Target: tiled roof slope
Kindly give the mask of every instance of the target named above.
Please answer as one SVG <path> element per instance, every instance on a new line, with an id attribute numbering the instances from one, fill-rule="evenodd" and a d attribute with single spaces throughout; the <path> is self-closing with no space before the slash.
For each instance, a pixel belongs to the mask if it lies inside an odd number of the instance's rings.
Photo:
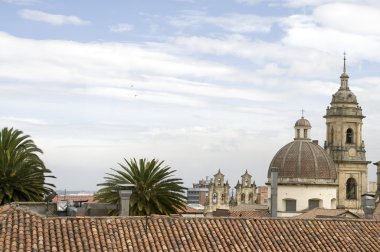
<path id="1" fill-rule="evenodd" d="M 15 206 L 7 207 L 0 210 L 0 251 L 127 251 L 210 251 L 214 252 L 231 251 L 380 251 L 380 222 L 376 221 L 356 220 L 330 220 L 267 219 L 223 218 L 204 218 L 140 217 L 67 218 L 57 217 L 46 218 L 35 215 Z"/>
<path id="2" fill-rule="evenodd" d="M 197 214 L 203 214 L 203 210 L 193 208 L 189 206 L 188 207 L 187 205 L 185 210 L 179 210 L 180 213 Z"/>
<path id="3" fill-rule="evenodd" d="M 96 202 L 98 201 L 94 200 L 94 196 L 92 195 L 57 195 L 57 196 L 53 198 L 52 202 L 55 203 L 58 201 L 79 201 L 91 203 Z"/>
<path id="4" fill-rule="evenodd" d="M 240 204 L 240 205 L 232 207 L 230 210 L 231 212 L 236 211 L 246 211 L 263 210 L 267 210 L 269 209 L 268 205 L 252 204 Z"/>
<path id="5" fill-rule="evenodd" d="M 328 209 L 318 208 L 314 208 L 300 215 L 293 217 L 294 218 L 301 219 L 305 219 L 324 218 L 328 217 L 331 218 L 337 217 L 346 218 L 360 218 L 359 216 L 345 209 Z"/>
<path id="6" fill-rule="evenodd" d="M 234 217 L 251 218 L 257 218 L 270 217 L 270 214 L 268 210 L 254 210 L 250 211 L 231 211 L 230 213 L 230 217 Z"/>

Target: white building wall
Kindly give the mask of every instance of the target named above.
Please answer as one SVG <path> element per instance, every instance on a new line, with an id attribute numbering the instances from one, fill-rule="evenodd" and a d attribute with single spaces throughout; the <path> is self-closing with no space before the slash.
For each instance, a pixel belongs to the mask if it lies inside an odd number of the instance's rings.
<path id="1" fill-rule="evenodd" d="M 337 186 L 321 185 L 278 185 L 278 199 L 277 203 L 278 209 L 278 217 L 290 217 L 298 215 L 309 208 L 309 199 L 319 199 L 320 203 L 319 207 L 327 209 L 336 209 L 337 190 Z M 296 212 L 286 212 L 286 206 L 285 199 L 292 199 L 296 200 Z M 269 185 L 268 190 L 268 197 L 269 199 L 271 194 L 271 189 Z M 270 201 L 268 198 L 268 203 Z"/>

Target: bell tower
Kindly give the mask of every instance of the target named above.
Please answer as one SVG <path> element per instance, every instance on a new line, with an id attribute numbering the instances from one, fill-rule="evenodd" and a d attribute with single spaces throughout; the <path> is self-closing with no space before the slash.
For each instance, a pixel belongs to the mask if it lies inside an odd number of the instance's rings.
<path id="1" fill-rule="evenodd" d="M 215 209 L 229 209 L 230 193 L 229 194 L 230 188 L 228 181 L 225 181 L 225 176 L 221 172 L 219 168 L 217 175 L 215 173 L 214 178 L 212 182 L 210 182 L 209 187 L 209 191 L 208 196 L 206 200 L 205 211 L 205 213 L 209 213 L 215 211 L 217 210 Z"/>
<path id="2" fill-rule="evenodd" d="M 241 177 L 242 184 L 241 182 L 241 185 L 239 180 L 235 188 L 236 190 L 236 200 L 237 205 L 244 204 L 251 204 L 249 205 L 255 204 L 257 199 L 256 186 L 255 182 L 252 183 L 252 176 L 248 173 L 247 169 L 245 173 Z"/>
<path id="3" fill-rule="evenodd" d="M 326 118 L 326 134 L 325 149 L 333 158 L 338 175 L 338 208 L 360 209 L 361 205 L 360 196 L 367 192 L 367 166 L 370 162 L 366 160 L 365 147 L 362 137 L 362 121 L 365 117 L 362 113 L 362 109 L 358 104 L 356 96 L 350 89 L 348 83 L 349 76 L 346 72 L 346 58 L 344 53 L 343 72 L 340 77 L 340 89 L 332 96 L 332 100 L 326 111 L 325 120 Z"/>

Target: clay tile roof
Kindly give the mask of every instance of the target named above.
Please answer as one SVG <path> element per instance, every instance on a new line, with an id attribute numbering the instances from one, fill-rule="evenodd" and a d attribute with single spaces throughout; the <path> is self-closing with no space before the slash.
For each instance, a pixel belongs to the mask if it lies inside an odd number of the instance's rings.
<path id="1" fill-rule="evenodd" d="M 51 217 L 47 218 L 34 215 L 12 204 L 11 207 L 0 209 L 0 251 L 71 251 L 75 252 L 84 251 L 152 251 L 217 251 L 221 252 L 228 251 L 336 251 L 380 251 L 380 222 L 371 220 L 323 219 L 313 220 L 290 219 L 216 218 L 175 218 L 158 216 L 154 218 L 148 217 L 84 217 L 80 218 L 68 217 Z"/>
<path id="2" fill-rule="evenodd" d="M 53 198 L 52 202 L 55 203 L 58 201 L 72 201 L 93 203 L 96 202 L 93 195 L 57 195 L 57 196 Z"/>
<path id="3" fill-rule="evenodd" d="M 268 205 L 252 204 L 240 204 L 240 205 L 232 207 L 230 210 L 231 212 L 236 211 L 248 211 L 261 210 L 265 210 L 269 209 Z"/>
<path id="4" fill-rule="evenodd" d="M 186 209 L 183 211 L 180 210 L 180 213 L 195 214 L 203 214 L 203 210 L 199 209 L 196 209 L 189 206 L 186 206 Z"/>
<path id="5" fill-rule="evenodd" d="M 300 215 L 294 217 L 292 218 L 302 219 L 306 219 L 325 218 L 351 218 L 357 219 L 361 218 L 357 215 L 345 209 L 330 209 L 318 208 L 314 208 Z"/>
<path id="6" fill-rule="evenodd" d="M 234 211 L 230 212 L 230 216 L 233 217 L 250 218 L 257 218 L 270 217 L 270 214 L 268 210 L 253 210 L 249 211 Z"/>

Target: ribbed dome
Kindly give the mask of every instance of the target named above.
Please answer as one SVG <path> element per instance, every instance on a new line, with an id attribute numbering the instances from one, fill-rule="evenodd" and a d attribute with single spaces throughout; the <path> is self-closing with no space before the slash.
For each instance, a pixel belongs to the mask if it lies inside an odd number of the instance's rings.
<path id="1" fill-rule="evenodd" d="M 284 178 L 319 179 L 336 179 L 337 175 L 333 161 L 329 154 L 321 147 L 317 144 L 307 141 L 296 140 L 286 145 L 277 152 L 271 162 L 268 173 L 268 178 L 270 178 L 270 168 L 275 167 L 279 168 L 278 178 Z"/>
<path id="2" fill-rule="evenodd" d="M 296 121 L 295 126 L 295 127 L 300 126 L 312 127 L 311 126 L 311 125 L 309 121 L 303 117 L 302 118 Z"/>

